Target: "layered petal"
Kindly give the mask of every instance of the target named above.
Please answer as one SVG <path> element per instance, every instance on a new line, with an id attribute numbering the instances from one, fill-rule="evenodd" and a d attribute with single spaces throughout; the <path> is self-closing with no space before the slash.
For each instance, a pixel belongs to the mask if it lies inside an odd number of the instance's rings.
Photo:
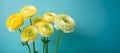
<path id="1" fill-rule="evenodd" d="M 69 33 L 74 31 L 75 21 L 72 19 L 73 18 L 68 15 L 64 14 L 60 14 L 60 16 L 59 14 L 55 20 L 55 25 L 54 25 L 56 29 L 62 30 L 64 33 Z"/>
<path id="2" fill-rule="evenodd" d="M 41 22 L 43 19 L 40 17 L 36 17 L 32 19 L 32 24 L 33 26 L 37 26 L 37 24 Z"/>
<path id="3" fill-rule="evenodd" d="M 37 12 L 37 8 L 33 6 L 26 6 L 22 8 L 20 14 L 21 16 L 22 14 L 22 17 L 26 18 L 30 18 L 36 14 Z"/>
<path id="4" fill-rule="evenodd" d="M 52 34 L 54 31 L 53 26 L 50 24 L 46 22 L 43 21 L 39 23 L 38 26 L 38 30 L 43 37 L 49 37 L 51 34 L 52 36 Z"/>
<path id="5" fill-rule="evenodd" d="M 53 12 L 46 12 L 43 17 L 43 19 L 47 22 L 51 23 L 52 21 L 53 23 L 56 17 L 56 14 Z"/>
<path id="6" fill-rule="evenodd" d="M 18 29 L 19 29 L 20 26 L 24 23 L 24 19 L 22 18 L 23 17 L 18 14 L 11 14 L 13 15 L 9 16 L 6 22 L 6 25 L 9 30 L 10 31 L 14 31 Z"/>
<path id="7" fill-rule="evenodd" d="M 36 37 L 37 39 L 37 33 L 38 35 L 36 27 L 32 26 L 28 26 L 24 28 L 21 33 L 21 39 L 24 41 L 35 41 Z"/>

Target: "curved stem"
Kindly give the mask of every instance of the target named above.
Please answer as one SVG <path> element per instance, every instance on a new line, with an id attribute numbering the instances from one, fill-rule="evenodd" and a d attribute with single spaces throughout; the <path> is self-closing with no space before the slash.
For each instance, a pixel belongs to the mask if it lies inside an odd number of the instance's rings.
<path id="1" fill-rule="evenodd" d="M 58 35 L 58 40 L 57 38 L 56 46 L 54 50 L 54 53 L 57 53 L 57 51 L 60 40 L 62 33 L 62 31 L 60 31 Z"/>
<path id="2" fill-rule="evenodd" d="M 29 44 L 27 44 L 27 45 L 29 52 L 30 53 L 31 53 L 31 50 Z"/>

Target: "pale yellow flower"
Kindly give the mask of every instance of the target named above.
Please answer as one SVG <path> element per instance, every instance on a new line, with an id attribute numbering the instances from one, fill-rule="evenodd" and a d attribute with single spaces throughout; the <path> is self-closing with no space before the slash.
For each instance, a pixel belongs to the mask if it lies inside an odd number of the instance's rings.
<path id="1" fill-rule="evenodd" d="M 38 26 L 38 30 L 43 37 L 47 37 L 51 36 L 54 31 L 53 26 L 50 24 L 46 22 L 43 21 L 39 23 Z"/>
<path id="2" fill-rule="evenodd" d="M 10 31 L 14 31 L 18 29 L 19 29 L 20 26 L 24 23 L 24 19 L 22 18 L 23 17 L 18 14 L 11 14 L 13 15 L 9 16 L 6 22 L 6 25 L 9 30 Z"/>
<path id="3" fill-rule="evenodd" d="M 52 12 L 46 12 L 43 17 L 43 18 L 45 21 L 51 23 L 49 22 L 54 22 L 55 18 L 56 18 L 56 14 Z"/>
<path id="4" fill-rule="evenodd" d="M 21 33 L 21 39 L 24 41 L 35 41 L 36 37 L 37 39 L 37 33 L 38 35 L 36 27 L 32 26 L 28 26 L 24 28 Z"/>
<path id="5" fill-rule="evenodd" d="M 75 21 L 72 19 L 73 18 L 68 15 L 64 14 L 60 14 L 60 16 L 59 14 L 55 20 L 55 25 L 54 25 L 56 29 L 62 30 L 64 33 L 69 33 L 74 31 Z"/>
<path id="6" fill-rule="evenodd" d="M 25 18 L 30 18 L 36 14 L 37 12 L 37 8 L 33 6 L 26 6 L 22 8 L 20 14 L 21 15 Z"/>
<path id="7" fill-rule="evenodd" d="M 32 19 L 32 24 L 33 26 L 37 26 L 38 23 L 42 21 L 42 18 L 40 17 L 36 17 Z"/>

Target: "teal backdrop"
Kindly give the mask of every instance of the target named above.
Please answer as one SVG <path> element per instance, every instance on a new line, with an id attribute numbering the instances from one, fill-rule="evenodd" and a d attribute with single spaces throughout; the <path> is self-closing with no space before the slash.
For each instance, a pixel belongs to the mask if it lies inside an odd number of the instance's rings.
<path id="1" fill-rule="evenodd" d="M 19 13 L 20 9 L 25 6 L 27 5 L 31 5 L 36 6 L 37 10 L 38 8 L 38 14 L 37 12 L 36 16 L 41 16 L 46 12 L 54 12 L 57 14 L 67 14 L 71 16 L 75 21 L 76 22 L 75 31 L 71 33 L 67 34 L 63 33 L 60 42 L 58 50 L 58 53 L 120 53 L 120 0 L 0 0 L 0 53 L 28 53 L 28 51 L 27 46 L 22 46 L 21 43 L 22 42 L 20 38 L 20 33 L 19 31 L 13 32 L 9 32 L 6 26 L 6 20 L 11 14 L 15 13 Z M 57 30 L 55 30 L 53 34 L 49 39 L 50 39 L 49 48 L 49 53 L 53 53 L 53 50 L 55 46 L 56 38 L 57 40 L 57 34 L 60 32 Z M 40 33 L 36 41 L 36 47 L 38 52 L 41 53 L 42 53 L 42 43 L 40 37 L 41 39 Z M 21 28 L 22 29 L 26 26 L 30 25 L 29 22 L 29 20 L 26 20 L 24 24 Z M 29 45 L 32 46 L 32 44 Z"/>

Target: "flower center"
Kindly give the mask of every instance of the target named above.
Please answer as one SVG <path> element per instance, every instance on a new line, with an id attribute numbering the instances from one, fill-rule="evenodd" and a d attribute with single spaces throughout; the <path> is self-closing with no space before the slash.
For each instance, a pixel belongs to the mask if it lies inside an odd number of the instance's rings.
<path id="1" fill-rule="evenodd" d="M 24 13 L 27 14 L 32 11 L 31 9 L 27 9 L 27 11 L 26 9 Z"/>
<path id="2" fill-rule="evenodd" d="M 44 30 L 45 31 L 49 30 L 49 26 L 48 25 L 44 25 L 43 31 Z"/>
<path id="3" fill-rule="evenodd" d="M 63 22 L 68 23 L 68 22 L 67 18 L 63 17 L 62 18 Z"/>
<path id="4" fill-rule="evenodd" d="M 50 14 L 48 14 L 48 16 L 53 16 Z"/>
<path id="5" fill-rule="evenodd" d="M 32 30 L 28 30 L 27 33 L 27 34 L 30 38 L 33 34 L 33 31 Z"/>
<path id="6" fill-rule="evenodd" d="M 16 20 L 16 18 L 14 18 L 10 21 L 13 22 L 17 21 Z"/>

